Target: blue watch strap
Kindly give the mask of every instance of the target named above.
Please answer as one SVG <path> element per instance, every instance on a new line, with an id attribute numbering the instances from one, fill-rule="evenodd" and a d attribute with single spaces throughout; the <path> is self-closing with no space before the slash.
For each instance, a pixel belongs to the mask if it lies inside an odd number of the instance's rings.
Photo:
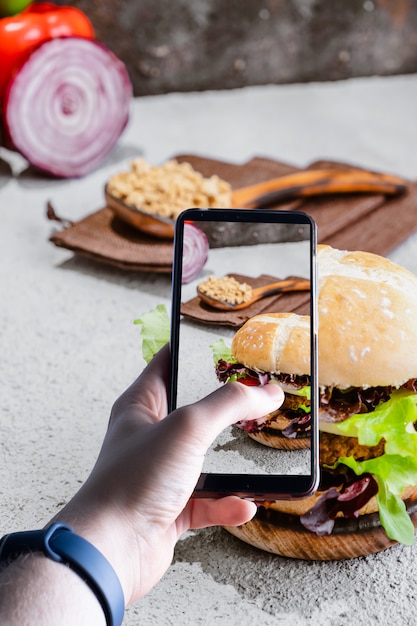
<path id="1" fill-rule="evenodd" d="M 17 557 L 22 554 L 29 552 L 41 551 L 48 557 L 55 561 L 66 564 L 82 578 L 95 594 L 103 609 L 108 626 L 120 626 L 123 620 L 125 606 L 123 591 L 119 580 L 113 568 L 104 556 L 89 542 L 73 532 L 68 525 L 61 523 L 55 523 L 43 530 L 29 531 L 13 533 L 4 536 L 0 541 L 0 561 Z"/>

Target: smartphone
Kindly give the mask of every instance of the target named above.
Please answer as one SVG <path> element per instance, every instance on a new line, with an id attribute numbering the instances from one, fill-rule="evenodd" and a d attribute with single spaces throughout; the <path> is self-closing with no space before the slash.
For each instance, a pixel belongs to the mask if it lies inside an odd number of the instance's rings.
<path id="1" fill-rule="evenodd" d="M 229 355 L 233 337 L 255 314 L 290 313 L 304 316 L 307 335 L 305 376 L 301 388 L 308 399 L 301 403 L 307 414 L 304 425 L 295 427 L 296 434 L 288 427 L 286 445 L 266 445 L 242 429 L 242 424 L 233 425 L 221 433 L 208 451 L 200 478 L 195 488 L 194 497 L 218 497 L 233 494 L 258 501 L 301 498 L 314 492 L 318 483 L 318 452 L 316 288 L 317 277 L 316 254 L 316 224 L 309 216 L 296 210 L 234 209 L 188 209 L 177 218 L 174 240 L 170 352 L 171 356 L 171 377 L 169 393 L 169 411 L 201 399 L 223 384 L 216 362 L 219 350 Z M 282 372 L 278 382 L 286 388 L 286 373 Z M 218 287 L 230 287 L 230 278 L 233 289 L 225 295 Z M 285 447 L 289 440 L 299 438 L 296 450 L 293 443 Z M 286 285 L 289 289 L 278 291 L 281 285 Z M 257 420 L 255 430 L 262 429 Z M 234 360 L 232 355 L 222 361 Z M 263 296 L 254 301 L 254 296 Z"/>

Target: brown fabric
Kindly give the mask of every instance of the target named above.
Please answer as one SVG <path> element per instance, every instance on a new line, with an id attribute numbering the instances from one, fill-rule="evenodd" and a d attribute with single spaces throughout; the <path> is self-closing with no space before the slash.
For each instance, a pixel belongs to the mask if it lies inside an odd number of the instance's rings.
<path id="1" fill-rule="evenodd" d="M 417 229 L 417 182 L 413 182 L 404 196 L 389 199 L 378 194 L 337 195 L 287 201 L 277 206 L 283 209 L 300 209 L 311 215 L 317 221 L 319 242 L 328 244 L 340 249 L 363 250 L 385 255 Z M 114 217 L 110 209 L 106 207 L 53 235 L 49 238 L 53 243 L 102 262 L 132 270 L 149 270 L 169 273 L 171 269 L 172 244 L 143 235 Z M 180 161 L 188 161 L 205 176 L 216 174 L 229 181 L 234 189 L 271 178 L 297 171 L 297 167 L 270 159 L 257 157 L 241 165 L 226 163 L 193 155 L 181 155 L 176 157 Z M 308 167 L 325 167 L 342 165 L 334 162 L 319 161 Z"/>
<path id="2" fill-rule="evenodd" d="M 211 324 L 226 325 L 238 328 L 246 322 L 249 318 L 267 311 L 282 312 L 292 311 L 302 314 L 309 314 L 309 295 L 304 292 L 294 292 L 279 294 L 265 298 L 243 309 L 235 311 L 227 311 L 215 310 L 204 303 L 197 297 L 181 305 L 181 313 L 186 316 L 196 320 Z M 256 278 L 246 276 L 238 274 L 228 274 L 240 282 L 244 282 L 255 288 L 276 282 L 281 278 L 268 275 L 262 275 Z"/>
<path id="3" fill-rule="evenodd" d="M 53 234 L 50 239 L 55 245 L 60 246 L 89 257 L 124 269 L 135 270 L 148 270 L 167 273 L 171 273 L 173 248 L 171 241 L 160 241 L 156 243 L 154 238 L 147 236 L 132 228 L 115 217 L 111 209 L 105 207 L 59 232 Z"/>

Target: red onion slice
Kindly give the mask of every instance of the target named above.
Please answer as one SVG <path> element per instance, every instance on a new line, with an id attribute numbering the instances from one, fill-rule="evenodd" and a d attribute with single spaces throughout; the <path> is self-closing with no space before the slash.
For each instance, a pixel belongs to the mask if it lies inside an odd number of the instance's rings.
<path id="1" fill-rule="evenodd" d="M 208 240 L 204 232 L 200 228 L 190 223 L 184 222 L 183 249 L 182 280 L 182 284 L 188 283 L 199 275 L 208 258 L 209 244 Z"/>
<path id="2" fill-rule="evenodd" d="M 5 104 L 5 124 L 14 146 L 31 164 L 53 175 L 66 178 L 82 176 L 94 169 L 113 148 L 126 125 L 129 117 L 129 107 L 132 94 L 132 86 L 124 64 L 109 50 L 98 42 L 81 38 L 70 37 L 48 41 L 35 50 L 10 82 Z"/>

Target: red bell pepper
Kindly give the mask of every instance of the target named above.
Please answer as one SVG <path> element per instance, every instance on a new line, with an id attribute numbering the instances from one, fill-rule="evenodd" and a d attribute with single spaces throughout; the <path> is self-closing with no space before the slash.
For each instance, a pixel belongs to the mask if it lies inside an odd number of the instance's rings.
<path id="1" fill-rule="evenodd" d="M 81 10 L 68 6 L 60 6 L 46 2 L 31 5 L 17 15 L 0 19 L 0 103 L 4 100 L 5 93 L 10 79 L 34 49 L 46 41 L 60 37 L 75 36 L 90 39 L 94 39 L 94 32 L 91 22 Z"/>

